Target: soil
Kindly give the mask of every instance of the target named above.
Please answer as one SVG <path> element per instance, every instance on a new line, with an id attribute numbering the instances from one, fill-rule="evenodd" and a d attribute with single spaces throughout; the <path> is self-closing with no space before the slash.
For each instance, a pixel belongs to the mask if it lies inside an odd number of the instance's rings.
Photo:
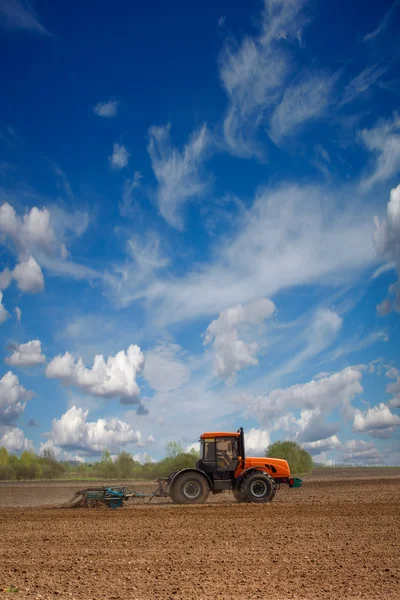
<path id="1" fill-rule="evenodd" d="M 301 489 L 281 488 L 271 504 L 260 505 L 237 504 L 230 493 L 218 494 L 201 506 L 179 506 L 163 500 L 150 507 L 140 501 L 132 501 L 122 509 L 56 509 L 53 505 L 69 500 L 75 491 L 89 486 L 86 482 L 0 484 L 0 597 L 47 599 L 106 600 L 251 600 L 256 599 L 291 600 L 351 600 L 362 598 L 370 600 L 400 600 L 400 469 L 317 469 L 313 475 L 305 478 Z M 130 487 L 142 490 L 152 489 L 152 484 L 137 482 Z M 12 586 L 20 590 L 15 593 L 4 591 Z"/>

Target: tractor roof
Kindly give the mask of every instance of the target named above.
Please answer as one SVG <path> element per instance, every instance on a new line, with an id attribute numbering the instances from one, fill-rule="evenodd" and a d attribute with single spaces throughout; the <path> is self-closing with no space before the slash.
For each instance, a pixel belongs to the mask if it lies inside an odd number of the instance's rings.
<path id="1" fill-rule="evenodd" d="M 239 437 L 240 434 L 237 432 L 208 432 L 201 434 L 200 439 L 210 438 L 221 437 Z"/>

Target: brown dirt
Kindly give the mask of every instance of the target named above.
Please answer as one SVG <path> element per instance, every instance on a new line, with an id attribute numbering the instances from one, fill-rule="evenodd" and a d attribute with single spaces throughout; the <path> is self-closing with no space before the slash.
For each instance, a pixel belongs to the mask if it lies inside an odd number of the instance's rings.
<path id="1" fill-rule="evenodd" d="M 152 600 L 251 600 L 255 599 L 334 600 L 366 599 L 400 600 L 400 471 L 371 469 L 349 470 L 319 470 L 306 479 L 303 489 L 282 488 L 272 503 L 267 505 L 244 505 L 233 502 L 230 494 L 221 494 L 203 506 L 178 506 L 165 502 L 149 507 L 137 501 L 120 510 L 32 508 L 4 508 L 0 510 L 0 597 L 91 600 L 97 599 Z M 21 493 L 25 503 L 57 503 L 69 499 L 74 491 L 88 485 L 80 483 L 0 485 L 0 503 L 5 506 L 21 501 Z M 21 590 L 13 595 L 1 590 L 14 585 Z M 143 490 L 150 484 L 141 484 Z"/>

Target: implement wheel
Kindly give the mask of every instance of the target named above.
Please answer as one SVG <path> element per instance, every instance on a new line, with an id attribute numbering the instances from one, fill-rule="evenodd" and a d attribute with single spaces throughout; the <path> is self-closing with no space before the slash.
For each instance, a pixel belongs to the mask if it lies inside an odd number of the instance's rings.
<path id="1" fill-rule="evenodd" d="M 186 473 L 183 473 L 177 477 L 176 481 L 174 481 L 173 488 L 171 492 L 171 498 L 175 503 L 182 504 L 198 504 L 203 503 L 206 501 L 209 494 L 209 486 L 204 476 L 199 473 L 193 472 Z"/>
<path id="2" fill-rule="evenodd" d="M 247 502 L 258 503 L 266 503 L 272 501 L 276 493 L 276 484 L 271 476 L 263 472 L 253 472 L 246 476 L 243 482 L 243 487 L 242 488 Z"/>

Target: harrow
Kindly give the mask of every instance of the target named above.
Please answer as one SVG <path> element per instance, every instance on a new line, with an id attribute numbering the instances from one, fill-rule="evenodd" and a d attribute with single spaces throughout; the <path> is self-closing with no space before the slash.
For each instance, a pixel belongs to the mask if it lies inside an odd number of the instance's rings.
<path id="1" fill-rule="evenodd" d="M 158 488 L 153 492 L 148 494 L 128 489 L 126 486 L 114 486 L 92 487 L 76 492 L 70 501 L 59 506 L 59 508 L 93 508 L 102 505 L 113 509 L 123 507 L 125 502 L 130 499 L 149 499 L 149 503 L 155 497 L 168 497 L 169 494 L 166 487 L 167 479 L 163 478 L 158 480 Z"/>

